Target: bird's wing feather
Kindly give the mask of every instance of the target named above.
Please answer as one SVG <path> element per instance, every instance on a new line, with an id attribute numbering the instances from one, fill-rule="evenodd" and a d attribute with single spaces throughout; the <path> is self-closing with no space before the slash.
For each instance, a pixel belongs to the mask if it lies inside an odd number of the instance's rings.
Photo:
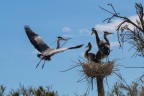
<path id="1" fill-rule="evenodd" d="M 75 49 L 80 48 L 84 45 L 82 44 L 80 45 L 78 45 L 73 47 L 63 48 L 55 49 L 50 52 L 49 51 L 49 55 L 54 55 L 54 54 L 62 52 L 70 49 Z"/>
<path id="2" fill-rule="evenodd" d="M 43 52 L 47 49 L 50 48 L 39 36 L 40 35 L 36 34 L 31 30 L 29 26 L 25 26 L 24 28 L 27 35 L 29 39 L 32 44 L 38 51 Z"/>
<path id="3" fill-rule="evenodd" d="M 68 48 L 58 48 L 60 49 L 55 49 L 50 52 L 49 51 L 49 55 L 53 55 L 64 51 L 68 50 Z"/>

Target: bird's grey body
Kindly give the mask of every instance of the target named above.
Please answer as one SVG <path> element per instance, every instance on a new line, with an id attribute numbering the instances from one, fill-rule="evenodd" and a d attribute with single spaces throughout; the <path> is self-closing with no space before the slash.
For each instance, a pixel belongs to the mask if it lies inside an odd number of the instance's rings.
<path id="1" fill-rule="evenodd" d="M 24 26 L 25 31 L 29 39 L 32 44 L 41 54 L 37 54 L 37 55 L 40 59 L 46 61 L 44 60 L 49 60 L 47 61 L 51 60 L 51 56 L 53 56 L 53 55 L 67 50 L 72 49 L 80 48 L 84 45 L 82 44 L 77 46 L 65 48 L 60 48 L 60 43 L 59 45 L 60 40 L 68 40 L 61 37 L 58 37 L 57 44 L 57 45 L 56 49 L 52 48 L 51 48 L 42 40 L 38 34 L 34 34 L 36 33 L 32 31 L 29 26 Z M 41 61 L 40 61 L 36 67 L 38 66 Z M 44 67 L 44 64 L 43 65 Z"/>
<path id="2" fill-rule="evenodd" d="M 88 61 L 95 61 L 95 54 L 93 53 L 89 53 L 92 47 L 91 43 L 89 42 L 87 46 L 85 47 L 89 48 L 85 51 L 84 55 L 85 59 L 86 57 Z"/>
<path id="3" fill-rule="evenodd" d="M 97 61 L 95 62 L 100 62 L 101 60 L 102 59 L 106 57 L 110 54 L 110 44 L 108 38 L 107 40 L 107 35 L 112 34 L 112 33 L 105 31 L 104 33 L 104 37 L 105 41 L 99 39 L 98 33 L 95 28 L 92 28 L 92 32 L 91 35 L 94 34 L 95 34 L 96 38 L 96 45 L 97 45 L 99 50 L 97 51 L 95 60 Z"/>

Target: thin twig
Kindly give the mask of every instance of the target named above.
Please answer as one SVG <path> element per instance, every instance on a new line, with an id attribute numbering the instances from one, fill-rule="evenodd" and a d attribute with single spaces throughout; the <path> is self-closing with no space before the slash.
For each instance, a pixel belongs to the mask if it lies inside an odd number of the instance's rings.
<path id="1" fill-rule="evenodd" d="M 144 68 L 144 67 L 136 67 L 138 66 L 132 67 L 128 67 L 123 65 L 119 65 L 125 68 Z"/>
<path id="2" fill-rule="evenodd" d="M 65 45 L 68 41 L 67 39 L 63 44 L 63 45 L 60 46 L 60 48 Z"/>
<path id="3" fill-rule="evenodd" d="M 74 66 L 70 68 L 63 71 L 59 71 L 61 72 L 65 72 L 73 69 L 81 65 L 77 65 L 75 66 Z"/>

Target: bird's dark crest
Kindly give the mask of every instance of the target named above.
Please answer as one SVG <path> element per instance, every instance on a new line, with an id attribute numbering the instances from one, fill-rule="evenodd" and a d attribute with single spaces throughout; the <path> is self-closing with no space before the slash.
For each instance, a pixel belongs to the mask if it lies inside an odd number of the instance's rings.
<path id="1" fill-rule="evenodd" d="M 64 38 L 60 36 L 59 36 L 56 38 Z"/>
<path id="2" fill-rule="evenodd" d="M 28 25 L 24 25 L 25 30 L 26 29 L 30 29 L 30 26 Z"/>
<path id="3" fill-rule="evenodd" d="M 89 45 L 92 45 L 90 44 L 92 43 L 88 42 Z"/>
<path id="4" fill-rule="evenodd" d="M 92 31 L 97 30 L 94 28 L 92 28 Z"/>

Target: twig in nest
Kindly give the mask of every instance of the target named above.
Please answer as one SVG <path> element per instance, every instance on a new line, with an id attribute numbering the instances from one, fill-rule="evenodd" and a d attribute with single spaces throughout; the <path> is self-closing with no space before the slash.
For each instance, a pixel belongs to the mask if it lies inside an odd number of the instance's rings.
<path id="1" fill-rule="evenodd" d="M 85 76 L 85 74 L 83 74 L 77 82 L 79 83 L 80 82 L 84 80 L 86 78 L 82 76 Z"/>
<path id="2" fill-rule="evenodd" d="M 86 62 L 88 61 L 80 56 L 78 57 L 80 58 Z M 79 59 L 79 61 L 80 61 L 80 60 Z"/>
<path id="3" fill-rule="evenodd" d="M 81 63 L 76 62 L 72 60 L 73 62 L 77 64 L 77 65 L 74 66 L 65 70 L 59 72 L 65 72 L 73 69 L 79 66 L 81 66 Z"/>
<path id="4" fill-rule="evenodd" d="M 138 66 L 132 67 L 128 67 L 123 65 L 119 65 L 125 68 L 144 68 L 144 67 L 136 67 Z"/>
<path id="5" fill-rule="evenodd" d="M 65 72 L 73 69 L 81 65 L 77 65 L 75 66 L 74 66 L 70 68 L 63 71 L 59 71 L 61 72 Z"/>
<path id="6" fill-rule="evenodd" d="M 120 73 L 113 72 L 122 80 L 123 80 L 123 79 Z"/>
<path id="7" fill-rule="evenodd" d="M 144 80 L 141 79 L 144 77 L 144 74 L 142 75 L 138 78 L 138 81 L 144 82 Z"/>

